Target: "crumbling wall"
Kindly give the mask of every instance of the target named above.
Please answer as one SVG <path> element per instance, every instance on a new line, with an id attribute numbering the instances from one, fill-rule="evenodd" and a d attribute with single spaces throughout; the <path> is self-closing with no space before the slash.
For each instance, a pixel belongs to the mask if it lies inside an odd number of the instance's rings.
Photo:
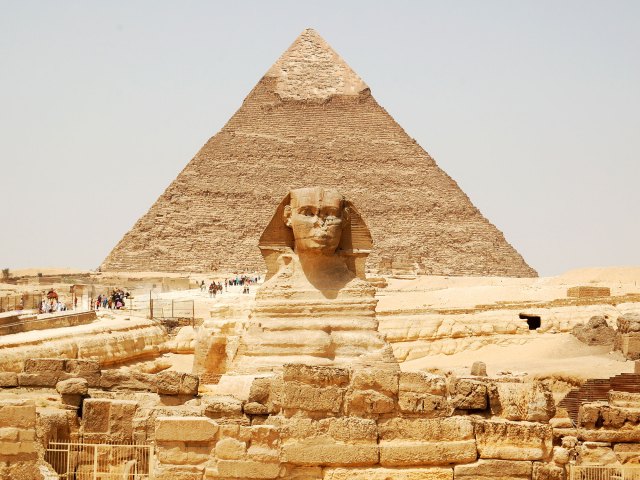
<path id="1" fill-rule="evenodd" d="M 13 399 L 15 400 L 0 399 L 0 480 L 32 480 L 43 479 L 38 467 L 38 456 L 36 448 L 35 428 L 36 424 L 36 407 L 34 401 Z"/>

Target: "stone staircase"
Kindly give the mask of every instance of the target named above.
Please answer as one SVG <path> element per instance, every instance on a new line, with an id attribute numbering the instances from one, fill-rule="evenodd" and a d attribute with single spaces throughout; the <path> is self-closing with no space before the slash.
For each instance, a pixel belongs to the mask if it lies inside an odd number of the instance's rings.
<path id="1" fill-rule="evenodd" d="M 610 390 L 634 393 L 640 393 L 640 374 L 630 373 L 624 373 L 607 379 L 589 379 L 579 388 L 574 388 L 558 403 L 558 407 L 565 408 L 573 422 L 577 422 L 578 413 L 581 404 L 597 401 L 608 401 L 608 394 Z"/>

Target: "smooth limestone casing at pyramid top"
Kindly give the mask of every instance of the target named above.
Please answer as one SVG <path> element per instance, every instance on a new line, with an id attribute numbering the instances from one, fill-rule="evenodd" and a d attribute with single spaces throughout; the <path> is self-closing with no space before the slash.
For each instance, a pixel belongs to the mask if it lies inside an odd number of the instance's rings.
<path id="1" fill-rule="evenodd" d="M 313 185 L 337 188 L 356 203 L 371 229 L 375 248 L 366 265 L 376 267 L 383 258 L 421 263 L 424 273 L 438 275 L 482 275 L 529 277 L 538 275 L 505 239 L 502 233 L 484 217 L 457 185 L 373 98 L 368 87 L 314 30 L 308 29 L 303 32 L 257 84 L 222 130 L 209 140 L 148 211 L 118 243 L 101 265 L 101 270 L 206 272 L 215 270 L 250 271 L 264 269 L 264 264 L 257 246 L 260 234 L 270 218 L 273 207 L 290 189 Z"/>

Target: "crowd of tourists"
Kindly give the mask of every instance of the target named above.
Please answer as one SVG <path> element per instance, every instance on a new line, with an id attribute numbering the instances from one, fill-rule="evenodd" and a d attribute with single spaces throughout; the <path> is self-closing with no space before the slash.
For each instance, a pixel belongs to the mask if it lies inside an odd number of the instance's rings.
<path id="1" fill-rule="evenodd" d="M 110 294 L 100 294 L 95 301 L 93 306 L 97 310 L 101 308 L 108 309 L 122 309 L 126 307 L 125 300 L 130 298 L 130 293 L 125 291 L 121 289 L 113 289 Z"/>
<path id="2" fill-rule="evenodd" d="M 234 286 L 242 286 L 243 288 L 242 294 L 250 294 L 250 285 L 254 285 L 258 283 L 260 277 L 245 275 L 238 275 L 235 277 L 229 278 L 224 280 L 223 284 L 221 280 L 216 283 L 215 279 L 207 286 L 204 279 L 200 284 L 200 288 L 201 292 L 209 292 L 209 297 L 215 297 L 218 293 L 222 293 L 224 291 L 228 291 L 228 288 Z"/>

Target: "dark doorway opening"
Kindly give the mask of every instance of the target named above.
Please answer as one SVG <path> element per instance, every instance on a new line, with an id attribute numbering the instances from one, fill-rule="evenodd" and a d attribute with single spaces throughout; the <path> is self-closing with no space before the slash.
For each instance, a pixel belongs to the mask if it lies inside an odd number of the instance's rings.
<path id="1" fill-rule="evenodd" d="M 536 315 L 534 315 L 522 314 L 522 313 L 518 315 L 520 319 L 525 319 L 527 323 L 529 330 L 537 330 L 541 325 L 541 317 Z"/>

